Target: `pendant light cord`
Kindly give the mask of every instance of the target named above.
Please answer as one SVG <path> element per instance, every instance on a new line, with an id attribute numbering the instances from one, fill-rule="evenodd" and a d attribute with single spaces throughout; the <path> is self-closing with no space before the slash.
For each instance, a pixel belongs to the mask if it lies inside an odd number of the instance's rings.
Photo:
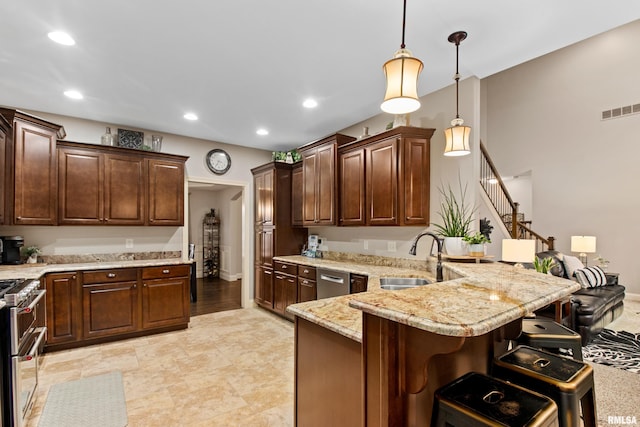
<path id="1" fill-rule="evenodd" d="M 406 12 L 406 0 L 404 0 L 403 13 L 402 33 L 402 36 L 401 49 L 404 49 L 405 47 L 405 32 Z"/>
<path id="2" fill-rule="evenodd" d="M 459 77 L 460 79 L 458 64 L 458 60 L 459 42 L 456 42 L 456 72 L 455 76 L 456 86 L 456 119 L 459 119 L 459 92 L 458 87 Z"/>

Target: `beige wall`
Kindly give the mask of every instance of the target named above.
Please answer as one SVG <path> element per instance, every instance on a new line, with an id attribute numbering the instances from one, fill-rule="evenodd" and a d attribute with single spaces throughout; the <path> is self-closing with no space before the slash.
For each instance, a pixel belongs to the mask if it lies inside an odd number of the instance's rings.
<path id="1" fill-rule="evenodd" d="M 637 219 L 640 208 L 636 176 L 640 154 L 640 113 L 602 122 L 601 111 L 615 107 L 640 103 L 640 86 L 638 76 L 640 65 L 637 43 L 640 38 L 640 20 L 497 74 L 483 80 L 483 91 L 486 95 L 486 135 L 483 139 L 501 174 L 512 175 L 531 169 L 533 219 L 533 229 L 540 233 L 557 237 L 557 250 L 570 253 L 570 235 L 593 235 L 597 237 L 597 253 L 589 256 L 589 264 L 598 253 L 611 260 L 609 271 L 619 272 L 621 281 L 631 293 L 640 294 L 640 269 L 636 268 L 637 245 L 633 239 L 640 234 L 640 224 Z"/>

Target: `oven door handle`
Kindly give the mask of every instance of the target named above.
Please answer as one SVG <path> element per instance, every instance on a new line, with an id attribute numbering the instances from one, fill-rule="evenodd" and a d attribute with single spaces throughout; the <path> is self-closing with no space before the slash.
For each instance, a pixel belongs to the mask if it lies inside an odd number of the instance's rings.
<path id="1" fill-rule="evenodd" d="M 41 289 L 35 292 L 37 296 L 34 299 L 29 306 L 25 307 L 22 308 L 18 310 L 18 314 L 29 313 L 33 311 L 39 302 L 44 296 L 46 292 L 46 290 L 45 289 Z"/>
<path id="2" fill-rule="evenodd" d="M 46 335 L 47 329 L 46 327 L 42 327 L 35 330 L 40 332 L 33 345 L 27 354 L 20 358 L 21 361 L 28 361 L 33 359 L 39 351 L 41 344 L 43 340 Z"/>

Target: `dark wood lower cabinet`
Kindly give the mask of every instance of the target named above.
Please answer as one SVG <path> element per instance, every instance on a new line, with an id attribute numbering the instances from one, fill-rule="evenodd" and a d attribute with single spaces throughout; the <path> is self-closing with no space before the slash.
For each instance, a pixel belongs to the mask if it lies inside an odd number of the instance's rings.
<path id="1" fill-rule="evenodd" d="M 350 279 L 350 292 L 351 294 L 355 293 L 364 292 L 367 290 L 368 278 L 367 276 L 355 274 L 351 274 Z"/>
<path id="2" fill-rule="evenodd" d="M 364 426 L 364 406 L 361 344 L 309 321 L 296 317 L 295 322 L 296 333 L 295 338 L 295 425 L 300 426 L 312 427 L 339 426 Z"/>
<path id="3" fill-rule="evenodd" d="M 74 272 L 66 273 L 52 273 L 45 276 L 44 284 L 46 291 L 46 314 L 47 336 L 47 344 L 73 343 L 81 339 L 82 331 L 81 300 L 78 273 Z"/>
<path id="4" fill-rule="evenodd" d="M 45 275 L 46 301 L 47 312 L 46 316 L 48 328 L 46 350 L 53 350 L 76 347 L 144 335 L 151 333 L 187 328 L 190 317 L 189 292 L 190 283 L 189 278 L 190 266 L 185 264 L 152 267 L 96 270 L 80 272 L 54 273 Z"/>

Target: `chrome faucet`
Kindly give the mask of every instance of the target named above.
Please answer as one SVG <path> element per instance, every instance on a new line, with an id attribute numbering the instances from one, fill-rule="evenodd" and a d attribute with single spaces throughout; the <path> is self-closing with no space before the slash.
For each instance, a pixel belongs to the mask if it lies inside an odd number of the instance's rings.
<path id="1" fill-rule="evenodd" d="M 409 251 L 409 255 L 416 255 L 417 244 L 420 238 L 426 235 L 431 236 L 437 244 L 438 251 L 437 253 L 436 276 L 436 282 L 442 282 L 443 280 L 442 258 L 443 240 L 439 236 L 432 232 L 425 230 L 416 236 L 413 241 L 412 245 Z"/>

